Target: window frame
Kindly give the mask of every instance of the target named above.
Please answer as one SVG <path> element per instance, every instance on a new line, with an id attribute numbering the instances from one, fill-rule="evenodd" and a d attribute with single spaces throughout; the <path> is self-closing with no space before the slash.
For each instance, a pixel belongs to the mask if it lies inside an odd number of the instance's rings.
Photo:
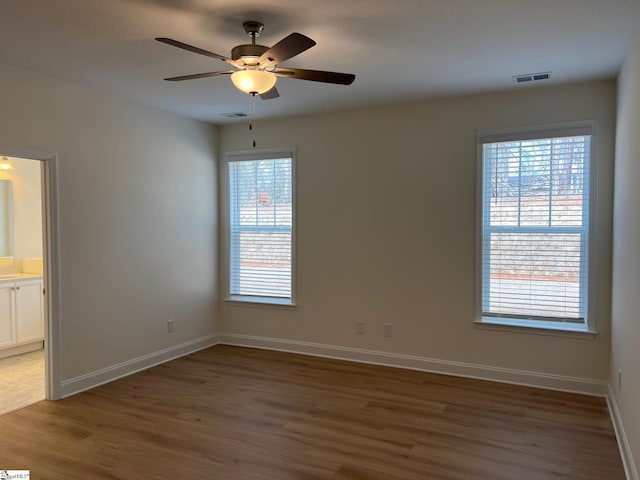
<path id="1" fill-rule="evenodd" d="M 294 147 L 285 147 L 269 149 L 258 149 L 246 151 L 233 151 L 225 153 L 224 164 L 224 183 L 226 187 L 225 192 L 223 216 L 225 229 L 226 247 L 224 260 L 226 267 L 224 300 L 231 304 L 281 308 L 290 308 L 296 306 L 296 205 L 297 201 L 296 190 L 296 152 Z M 231 294 L 231 280 L 232 266 L 231 253 L 232 245 L 231 238 L 232 234 L 231 219 L 232 214 L 230 196 L 231 191 L 230 178 L 230 164 L 235 162 L 265 160 L 274 160 L 284 158 L 291 158 L 291 185 L 292 207 L 291 246 L 291 294 L 288 298 Z"/>
<path id="2" fill-rule="evenodd" d="M 596 214 L 597 206 L 598 125 L 595 120 L 529 126 L 503 129 L 478 130 L 476 137 L 476 223 L 475 315 L 474 322 L 478 327 L 494 330 L 501 330 L 574 337 L 586 336 L 592 338 L 596 335 L 595 302 L 596 259 L 595 255 L 597 234 Z M 523 320 L 506 317 L 483 316 L 483 285 L 482 281 L 483 265 L 484 201 L 483 197 L 484 183 L 484 144 L 509 141 L 520 141 L 573 136 L 590 135 L 589 161 L 589 197 L 587 241 L 587 289 L 586 318 L 584 323 L 573 323 L 538 320 Z"/>

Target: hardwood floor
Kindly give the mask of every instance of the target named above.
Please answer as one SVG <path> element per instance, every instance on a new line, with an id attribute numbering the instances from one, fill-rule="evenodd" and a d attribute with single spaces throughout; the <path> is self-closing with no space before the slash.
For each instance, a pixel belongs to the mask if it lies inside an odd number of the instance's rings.
<path id="1" fill-rule="evenodd" d="M 440 480 L 495 479 L 540 480 L 544 479 L 615 480 L 625 478 L 605 399 L 292 354 L 225 346 L 217 346 L 57 402 L 44 401 L 0 418 L 0 469 L 31 469 L 31 478 L 44 479 L 329 479 Z"/>

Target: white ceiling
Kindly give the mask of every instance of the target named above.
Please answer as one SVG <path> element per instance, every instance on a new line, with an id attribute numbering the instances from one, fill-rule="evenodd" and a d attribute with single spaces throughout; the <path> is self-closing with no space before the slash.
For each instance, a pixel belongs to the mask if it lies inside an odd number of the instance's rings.
<path id="1" fill-rule="evenodd" d="M 552 79 L 541 84 L 614 77 L 622 64 L 636 21 L 631 0 L 267 0 L 1 0 L 0 5 L 0 62 L 89 86 L 185 116 L 220 123 L 229 122 L 220 114 L 232 112 L 248 112 L 249 96 L 236 90 L 227 76 L 179 82 L 164 82 L 165 77 L 227 69 L 227 64 L 156 42 L 153 37 L 170 37 L 229 57 L 232 46 L 250 42 L 241 25 L 246 20 L 258 20 L 266 25 L 258 43 L 270 46 L 295 30 L 317 41 L 316 46 L 281 65 L 292 67 L 356 73 L 356 80 L 350 87 L 289 79 L 277 80 L 281 98 L 256 102 L 257 117 L 270 117 L 412 101 L 434 97 L 513 88 L 532 88 L 514 83 L 512 75 L 552 71 Z"/>

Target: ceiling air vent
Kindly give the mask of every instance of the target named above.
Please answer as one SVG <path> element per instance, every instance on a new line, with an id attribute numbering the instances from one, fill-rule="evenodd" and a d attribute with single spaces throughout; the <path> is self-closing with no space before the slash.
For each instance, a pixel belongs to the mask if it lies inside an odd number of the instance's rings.
<path id="1" fill-rule="evenodd" d="M 248 114 L 241 112 L 233 112 L 231 113 L 224 113 L 220 115 L 227 118 L 244 118 L 248 116 Z"/>
<path id="2" fill-rule="evenodd" d="M 552 72 L 541 72 L 539 73 L 535 73 L 525 74 L 513 76 L 514 81 L 518 83 L 523 83 L 535 81 L 546 80 L 550 78 Z"/>

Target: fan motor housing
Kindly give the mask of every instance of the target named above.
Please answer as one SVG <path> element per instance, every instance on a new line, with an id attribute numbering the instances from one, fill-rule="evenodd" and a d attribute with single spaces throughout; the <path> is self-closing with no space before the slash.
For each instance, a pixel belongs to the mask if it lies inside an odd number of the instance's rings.
<path id="1" fill-rule="evenodd" d="M 265 46 L 261 45 L 244 44 L 246 45 L 239 45 L 233 48 L 231 52 L 231 58 L 234 60 L 238 60 L 242 57 L 256 57 L 258 58 L 265 52 L 270 48 Z"/>

